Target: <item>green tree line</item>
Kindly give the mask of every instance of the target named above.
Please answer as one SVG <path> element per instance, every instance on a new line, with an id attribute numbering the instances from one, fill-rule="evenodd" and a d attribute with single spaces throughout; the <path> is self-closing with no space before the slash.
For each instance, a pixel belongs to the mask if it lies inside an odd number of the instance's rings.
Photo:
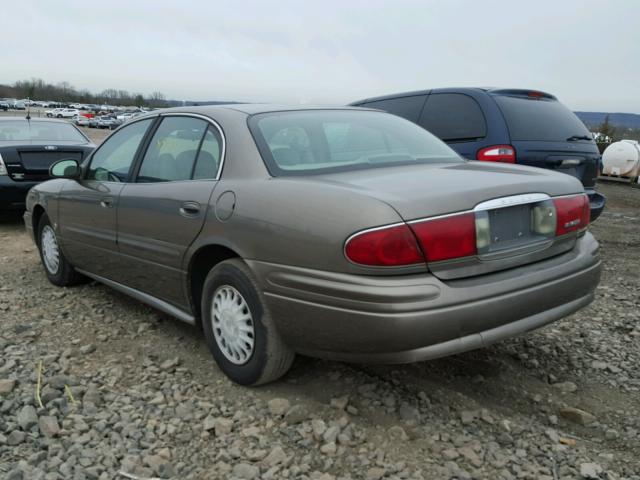
<path id="1" fill-rule="evenodd" d="M 0 84 L 0 98 L 12 98 L 45 101 L 56 101 L 66 103 L 102 104 L 134 106 L 166 107 L 167 103 L 165 96 L 160 91 L 155 91 L 145 96 L 141 93 L 118 89 L 106 89 L 99 93 L 94 93 L 86 89 L 77 89 L 68 82 L 64 81 L 56 84 L 48 83 L 41 79 L 32 78 L 28 80 L 20 80 L 11 85 Z"/>

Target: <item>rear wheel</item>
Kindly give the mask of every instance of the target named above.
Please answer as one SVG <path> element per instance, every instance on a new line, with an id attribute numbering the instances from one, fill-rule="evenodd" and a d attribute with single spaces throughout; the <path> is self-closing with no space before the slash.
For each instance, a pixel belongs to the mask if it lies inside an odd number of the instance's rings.
<path id="1" fill-rule="evenodd" d="M 279 378 L 289 370 L 295 356 L 293 352 L 282 340 L 268 311 L 261 291 L 247 265 L 241 259 L 231 259 L 220 263 L 210 271 L 205 281 L 202 297 L 202 316 L 204 333 L 209 349 L 220 368 L 231 380 L 242 385 L 258 385 L 270 382 Z"/>
<path id="2" fill-rule="evenodd" d="M 38 225 L 38 246 L 41 258 L 47 277 L 52 284 L 59 286 L 69 286 L 80 282 L 83 277 L 75 271 L 72 265 L 68 262 L 59 246 L 57 236 L 46 214 L 43 214 Z"/>

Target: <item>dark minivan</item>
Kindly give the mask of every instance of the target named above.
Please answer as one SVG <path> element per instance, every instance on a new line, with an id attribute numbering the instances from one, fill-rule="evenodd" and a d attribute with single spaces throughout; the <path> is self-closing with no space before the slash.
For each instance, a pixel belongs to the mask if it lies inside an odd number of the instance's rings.
<path id="1" fill-rule="evenodd" d="M 443 140 L 463 157 L 475 160 L 514 163 L 556 170 L 580 178 L 590 199 L 591 221 L 595 220 L 603 210 L 606 198 L 594 190 L 601 156 L 591 134 L 577 116 L 550 94 L 538 91 L 515 89 L 461 88 L 443 88 L 383 96 L 357 101 L 350 105 L 383 110 L 407 119 L 423 127 Z"/>

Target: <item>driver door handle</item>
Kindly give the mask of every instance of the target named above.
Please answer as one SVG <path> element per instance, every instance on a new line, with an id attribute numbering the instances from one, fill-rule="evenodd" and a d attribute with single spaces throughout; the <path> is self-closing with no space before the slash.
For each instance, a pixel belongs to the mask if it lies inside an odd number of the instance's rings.
<path id="1" fill-rule="evenodd" d="M 114 203 L 114 201 L 112 197 L 105 197 L 101 199 L 100 203 L 101 207 L 106 208 L 112 208 Z"/>

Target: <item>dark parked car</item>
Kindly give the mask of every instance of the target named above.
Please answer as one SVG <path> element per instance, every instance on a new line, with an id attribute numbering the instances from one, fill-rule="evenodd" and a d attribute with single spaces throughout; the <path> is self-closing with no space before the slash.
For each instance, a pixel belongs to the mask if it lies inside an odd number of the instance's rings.
<path id="1" fill-rule="evenodd" d="M 9 103 L 3 100 L 0 100 L 0 110 L 6 111 L 8 110 L 10 106 Z"/>
<path id="2" fill-rule="evenodd" d="M 357 101 L 351 105 L 380 109 L 405 118 L 418 124 L 437 136 L 465 158 L 484 161 L 513 163 L 550 169 L 569 174 L 581 180 L 589 197 L 592 221 L 598 217 L 604 208 L 606 199 L 594 190 L 599 172 L 601 156 L 592 135 L 578 117 L 550 94 L 531 90 L 472 88 L 443 88 L 390 95 Z"/>
<path id="3" fill-rule="evenodd" d="M 49 119 L 26 119 L 22 117 L 0 117 L 0 211 L 9 210 L 23 210 L 25 206 L 25 198 L 29 189 L 40 182 L 50 179 L 49 168 L 57 160 L 71 158 L 81 162 L 95 147 L 75 126 L 65 121 Z"/>
<path id="4" fill-rule="evenodd" d="M 262 105 L 237 105 L 169 109 L 134 118 L 117 130 L 83 162 L 63 159 L 51 168 L 56 179 L 31 189 L 24 223 L 39 247 L 46 275 L 54 285 L 68 286 L 86 275 L 190 323 L 200 323 L 215 360 L 230 378 L 242 384 L 257 384 L 276 379 L 287 371 L 296 353 L 352 361 L 399 363 L 434 358 L 476 348 L 536 328 L 570 314 L 592 301 L 601 270 L 597 242 L 587 230 L 589 215 L 588 200 L 578 179 L 547 170 L 465 161 L 432 134 L 408 121 L 380 111 L 356 109 L 316 109 Z"/>

